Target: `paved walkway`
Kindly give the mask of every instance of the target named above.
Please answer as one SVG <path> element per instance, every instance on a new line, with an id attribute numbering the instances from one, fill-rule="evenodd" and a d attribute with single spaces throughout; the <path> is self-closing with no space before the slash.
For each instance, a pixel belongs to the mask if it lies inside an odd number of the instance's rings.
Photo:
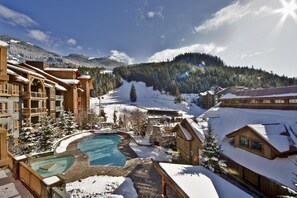
<path id="1" fill-rule="evenodd" d="M 0 197 L 3 198 L 22 198 L 20 197 L 27 198 L 35 198 L 19 180 L 15 180 L 12 176 L 12 174 L 9 169 L 5 168 L 4 169 L 0 169 Z"/>

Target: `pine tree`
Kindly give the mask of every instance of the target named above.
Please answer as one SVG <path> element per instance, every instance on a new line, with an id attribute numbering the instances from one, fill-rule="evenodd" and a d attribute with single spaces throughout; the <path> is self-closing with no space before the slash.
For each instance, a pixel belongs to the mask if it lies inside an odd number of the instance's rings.
<path id="1" fill-rule="evenodd" d="M 37 147 L 41 152 L 51 150 L 52 148 L 54 136 L 54 126 L 53 126 L 51 117 L 47 116 L 41 116 L 40 119 L 40 125 L 38 128 L 38 133 L 37 131 L 38 136 Z"/>
<path id="2" fill-rule="evenodd" d="M 35 139 L 35 134 L 33 127 L 30 126 L 30 123 L 24 123 L 21 128 L 19 136 L 19 142 L 17 150 L 17 154 L 28 154 L 31 152 L 32 152 L 35 147 L 36 142 Z"/>
<path id="3" fill-rule="evenodd" d="M 143 112 L 142 112 L 137 108 L 131 115 L 132 125 L 135 132 L 135 135 L 140 135 L 145 136 L 145 127 L 144 129 L 146 122 L 145 117 Z"/>
<path id="4" fill-rule="evenodd" d="M 184 100 L 183 99 L 180 94 L 178 87 L 176 87 L 175 94 L 175 101 L 176 103 L 180 103 Z"/>
<path id="5" fill-rule="evenodd" d="M 118 111 L 114 110 L 113 117 L 114 124 L 116 124 L 117 120 L 117 112 Z"/>
<path id="6" fill-rule="evenodd" d="M 135 84 L 132 84 L 130 92 L 130 99 L 132 103 L 133 101 L 133 103 L 137 101 L 137 98 L 136 89 L 134 85 Z"/>
<path id="7" fill-rule="evenodd" d="M 216 138 L 210 125 L 209 123 L 207 135 L 206 133 L 203 144 L 202 153 L 200 158 L 201 162 L 201 165 L 210 170 L 214 172 L 219 173 L 221 172 L 221 168 L 226 166 L 223 159 L 222 158 L 221 151 L 222 153 L 221 147 L 218 142 Z"/>
<path id="8" fill-rule="evenodd" d="M 65 124 L 64 128 L 66 135 L 68 135 L 72 134 L 77 131 L 78 126 L 75 119 L 74 114 L 70 111 L 68 111 L 65 115 Z"/>

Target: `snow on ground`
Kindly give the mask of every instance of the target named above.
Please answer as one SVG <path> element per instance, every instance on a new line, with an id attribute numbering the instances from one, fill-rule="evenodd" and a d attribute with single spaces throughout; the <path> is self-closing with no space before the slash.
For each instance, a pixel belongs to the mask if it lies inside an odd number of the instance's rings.
<path id="1" fill-rule="evenodd" d="M 227 181 L 212 172 L 201 166 L 196 166 L 175 164 L 165 163 L 160 163 L 160 165 L 166 172 L 183 191 L 190 197 L 197 197 L 198 195 L 202 197 L 210 197 L 235 198 L 240 197 L 242 198 L 253 197 L 248 194 Z"/>
<path id="2" fill-rule="evenodd" d="M 181 104 L 177 103 L 175 105 L 174 101 L 175 97 L 161 93 L 158 91 L 154 91 L 152 87 L 148 87 L 142 82 L 137 82 L 133 81 L 131 82 L 123 81 L 123 85 L 120 87 L 101 97 L 100 105 L 103 105 L 105 113 L 107 114 L 107 122 L 113 122 L 113 116 L 114 110 L 119 112 L 123 112 L 124 110 L 131 111 L 135 110 L 137 105 L 138 106 L 150 108 L 154 108 L 171 109 L 180 110 L 184 112 L 186 116 L 192 115 L 197 117 L 206 111 L 192 102 L 198 99 L 198 94 L 182 94 L 182 96 L 186 101 Z M 133 83 L 136 89 L 137 99 L 137 103 L 131 103 L 130 98 L 130 90 Z M 94 109 L 99 114 L 99 98 L 91 98 L 91 109 Z"/>
<path id="3" fill-rule="evenodd" d="M 80 133 L 69 137 L 69 136 L 62 140 L 56 148 L 56 153 L 61 153 L 65 152 L 69 144 L 74 141 L 83 137 L 91 135 L 92 133 L 87 132 L 85 133 Z"/>
<path id="4" fill-rule="evenodd" d="M 132 198 L 137 198 L 138 196 L 131 179 L 127 177 L 121 177 L 101 176 L 91 176 L 91 177 L 70 183 L 66 184 L 67 197 L 75 198 L 76 197 L 108 197 L 119 198 L 123 197 Z"/>
<path id="5" fill-rule="evenodd" d="M 130 134 L 133 139 L 140 145 L 146 146 L 150 146 L 151 144 L 148 136 L 143 136 L 145 137 L 139 136 L 138 136 Z"/>
<path id="6" fill-rule="evenodd" d="M 137 145 L 137 143 L 133 141 L 131 141 L 129 145 L 135 152 L 138 156 L 139 158 L 148 159 L 152 159 L 156 161 L 172 161 L 172 155 L 167 154 L 166 149 L 162 149 L 158 147 L 146 146 L 141 146 Z"/>

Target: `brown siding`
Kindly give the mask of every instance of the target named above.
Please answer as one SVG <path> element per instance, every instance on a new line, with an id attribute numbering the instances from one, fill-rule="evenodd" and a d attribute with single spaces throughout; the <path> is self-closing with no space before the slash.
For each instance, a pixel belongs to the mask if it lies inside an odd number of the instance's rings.
<path id="1" fill-rule="evenodd" d="M 248 151 L 256 154 L 269 159 L 273 159 L 275 158 L 277 154 L 274 148 L 272 148 L 272 146 L 267 143 L 248 127 L 244 127 L 234 134 L 234 144 L 235 146 Z M 251 144 L 251 140 L 257 141 L 262 143 L 262 152 L 256 150 L 249 147 L 241 146 L 240 143 L 240 137 L 245 137 L 249 139 L 249 145 Z"/>

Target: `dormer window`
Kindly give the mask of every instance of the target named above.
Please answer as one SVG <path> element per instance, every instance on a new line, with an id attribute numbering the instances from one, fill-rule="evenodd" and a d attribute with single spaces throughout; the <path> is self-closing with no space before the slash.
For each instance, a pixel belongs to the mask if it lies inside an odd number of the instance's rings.
<path id="1" fill-rule="evenodd" d="M 249 147 L 249 140 L 245 137 L 241 136 L 240 139 L 240 145 L 242 146 Z"/>
<path id="2" fill-rule="evenodd" d="M 251 149 L 257 150 L 258 151 L 262 151 L 262 149 L 263 147 L 261 142 L 252 140 L 251 143 Z"/>

